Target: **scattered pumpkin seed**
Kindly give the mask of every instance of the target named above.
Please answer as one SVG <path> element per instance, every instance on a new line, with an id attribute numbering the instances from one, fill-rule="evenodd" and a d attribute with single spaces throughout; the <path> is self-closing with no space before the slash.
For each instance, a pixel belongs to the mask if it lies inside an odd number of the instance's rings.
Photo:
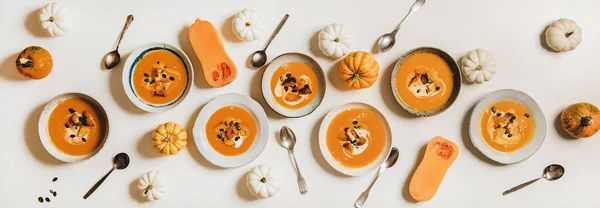
<path id="1" fill-rule="evenodd" d="M 501 116 L 501 113 L 497 113 L 496 116 L 499 117 Z"/>
<path id="2" fill-rule="evenodd" d="M 145 82 L 149 82 L 151 80 L 147 79 L 144 79 Z"/>
<path id="3" fill-rule="evenodd" d="M 175 78 L 174 77 L 170 77 L 168 78 L 172 81 L 174 81 Z"/>
<path id="4" fill-rule="evenodd" d="M 347 126 L 344 130 L 344 131 L 348 131 L 349 129 Z"/>
<path id="5" fill-rule="evenodd" d="M 285 76 L 288 78 L 292 77 L 291 76 L 290 72 L 289 74 L 288 72 Z"/>
<path id="6" fill-rule="evenodd" d="M 47 196 L 45 199 L 46 202 L 50 202 L 50 200 Z"/>
<path id="7" fill-rule="evenodd" d="M 437 91 L 441 90 L 440 89 L 440 87 L 438 86 L 434 89 Z"/>
<path id="8" fill-rule="evenodd" d="M 494 107 L 492 107 L 491 110 L 493 113 L 496 113 L 496 108 Z"/>
<path id="9" fill-rule="evenodd" d="M 86 138 L 82 138 L 83 143 L 84 142 L 88 142 L 86 140 Z"/>
<path id="10" fill-rule="evenodd" d="M 523 115 L 528 118 L 530 117 L 530 115 L 526 113 Z"/>
<path id="11" fill-rule="evenodd" d="M 70 138 L 74 138 L 76 136 L 74 135 L 70 135 Z"/>
<path id="12" fill-rule="evenodd" d="M 67 124 L 63 125 L 66 127 L 64 128 L 69 128 L 69 125 Z"/>
<path id="13" fill-rule="evenodd" d="M 221 134 L 217 134 L 217 138 L 222 139 L 223 138 Z"/>
<path id="14" fill-rule="evenodd" d="M 157 64 L 160 64 L 160 61 L 157 61 Z"/>
<path id="15" fill-rule="evenodd" d="M 237 141 L 240 139 L 239 135 L 238 137 L 237 135 L 234 140 Z"/>
<path id="16" fill-rule="evenodd" d="M 52 180 L 52 182 L 56 182 L 58 179 L 58 177 L 54 177 Z"/>
<path id="17" fill-rule="evenodd" d="M 353 124 L 357 124 L 359 122 L 355 120 L 354 122 L 353 120 Z"/>
<path id="18" fill-rule="evenodd" d="M 512 133 L 511 135 L 510 133 L 506 136 L 511 137 L 512 137 Z"/>
<path id="19" fill-rule="evenodd" d="M 219 129 L 220 132 L 223 132 L 225 130 L 223 129 Z"/>
<path id="20" fill-rule="evenodd" d="M 422 91 L 419 89 L 418 88 L 416 92 L 419 93 Z"/>
<path id="21" fill-rule="evenodd" d="M 75 111 L 75 110 L 71 108 L 68 109 L 68 110 L 71 114 L 76 112 Z"/>
<path id="22" fill-rule="evenodd" d="M 38 201 L 41 203 L 45 202 L 43 201 L 45 200 L 41 197 L 38 197 Z"/>
<path id="23" fill-rule="evenodd" d="M 164 78 L 167 78 L 166 74 L 162 74 L 163 79 Z"/>
<path id="24" fill-rule="evenodd" d="M 150 76 L 146 73 L 142 74 L 145 76 L 143 77 L 148 77 Z"/>

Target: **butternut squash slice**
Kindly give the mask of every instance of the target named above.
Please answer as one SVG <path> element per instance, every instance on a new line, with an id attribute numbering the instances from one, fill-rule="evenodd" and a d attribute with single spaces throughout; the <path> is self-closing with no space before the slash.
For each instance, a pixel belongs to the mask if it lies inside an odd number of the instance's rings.
<path id="1" fill-rule="evenodd" d="M 456 144 L 442 137 L 437 136 L 437 137 L 432 138 L 428 145 L 423 159 L 413 175 L 409 185 L 409 193 L 414 199 L 421 202 L 430 200 L 435 195 L 447 171 L 457 157 L 459 152 Z"/>
<path id="2" fill-rule="evenodd" d="M 226 52 L 222 42 L 215 27 L 209 22 L 198 18 L 189 28 L 188 33 L 190 42 L 203 68 L 204 76 L 209 85 L 213 87 L 222 87 L 232 82 L 237 76 L 237 71 L 236 67 Z"/>

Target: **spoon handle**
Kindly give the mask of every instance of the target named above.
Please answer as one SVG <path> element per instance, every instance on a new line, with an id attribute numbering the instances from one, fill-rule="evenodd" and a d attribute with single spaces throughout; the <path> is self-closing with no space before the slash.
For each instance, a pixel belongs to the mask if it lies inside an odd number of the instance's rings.
<path id="1" fill-rule="evenodd" d="M 378 171 L 375 176 L 375 177 L 372 181 L 369 186 L 359 197 L 356 201 L 354 205 L 357 208 L 359 208 L 363 206 L 367 199 L 369 195 L 371 189 L 379 177 L 381 173 L 381 171 Z"/>
<path id="2" fill-rule="evenodd" d="M 512 188 L 502 193 L 503 195 L 504 196 L 513 192 L 521 189 L 537 181 L 542 178 L 536 178 L 538 179 L 534 179 L 519 185 Z"/>
<path id="3" fill-rule="evenodd" d="M 269 46 L 272 41 L 280 31 L 283 26 L 287 20 L 289 16 L 289 14 L 286 14 L 283 18 L 278 25 L 270 38 L 264 48 L 263 51 L 266 51 L 267 47 Z"/>
<path id="4" fill-rule="evenodd" d="M 119 36 L 117 44 L 115 50 L 118 50 L 122 39 L 125 32 L 128 28 L 130 24 L 134 19 L 133 14 L 132 16 L 131 14 L 127 16 L 126 22 Z"/>
<path id="5" fill-rule="evenodd" d="M 83 199 L 86 199 L 99 187 L 105 180 L 113 171 L 115 168 L 113 167 L 108 173 L 95 184 L 94 185 L 83 197 Z"/>
<path id="6" fill-rule="evenodd" d="M 292 156 L 292 157 L 297 174 L 297 179 L 300 193 L 302 194 L 306 194 L 308 192 L 308 188 L 304 178 L 303 177 L 298 166 L 298 164 L 297 162 L 294 154 L 293 151 L 290 151 L 290 153 Z"/>
<path id="7" fill-rule="evenodd" d="M 422 6 L 423 6 L 426 1 L 427 0 L 416 0 L 414 4 L 411 7 L 408 13 L 407 14 L 396 28 L 393 32 L 394 34 L 397 33 L 397 32 L 409 17 L 413 14 Z"/>

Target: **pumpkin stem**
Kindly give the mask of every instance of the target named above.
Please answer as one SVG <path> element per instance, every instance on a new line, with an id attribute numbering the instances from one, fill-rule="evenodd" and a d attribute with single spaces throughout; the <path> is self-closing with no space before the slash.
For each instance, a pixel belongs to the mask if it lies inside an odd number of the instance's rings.
<path id="1" fill-rule="evenodd" d="M 575 33 L 572 31 L 567 33 L 566 32 L 565 37 L 568 38 L 573 34 Z"/>
<path id="2" fill-rule="evenodd" d="M 152 185 L 148 185 L 144 192 L 144 196 L 145 194 L 146 196 L 148 191 L 153 189 L 153 186 Z"/>
<path id="3" fill-rule="evenodd" d="M 247 27 L 251 26 L 251 23 L 250 22 L 246 22 L 245 25 Z"/>
<path id="4" fill-rule="evenodd" d="M 593 118 L 589 116 L 584 116 L 586 117 L 582 117 L 580 125 L 584 127 L 588 126 L 593 125 Z"/>
<path id="5" fill-rule="evenodd" d="M 172 138 L 171 139 L 172 136 L 171 135 L 167 135 L 167 137 L 166 135 L 164 141 L 167 142 L 171 142 Z"/>
<path id="6" fill-rule="evenodd" d="M 334 40 L 336 43 L 341 41 L 339 39 L 337 36 Z"/>
<path id="7" fill-rule="evenodd" d="M 55 19 L 54 16 L 51 16 L 48 20 L 48 21 L 53 22 L 54 22 Z"/>
<path id="8" fill-rule="evenodd" d="M 482 65 L 478 65 L 475 70 L 478 70 L 479 71 L 483 69 L 483 66 Z"/>
<path id="9" fill-rule="evenodd" d="M 264 177 L 259 180 L 263 183 L 266 183 L 267 181 L 268 180 Z"/>

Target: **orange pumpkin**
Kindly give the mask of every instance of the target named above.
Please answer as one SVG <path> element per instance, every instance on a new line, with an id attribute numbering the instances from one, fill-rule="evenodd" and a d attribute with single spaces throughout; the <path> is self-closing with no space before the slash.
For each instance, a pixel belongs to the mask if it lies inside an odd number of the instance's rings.
<path id="1" fill-rule="evenodd" d="M 29 77 L 35 79 L 42 79 L 49 75 L 53 67 L 53 61 L 50 53 L 45 49 L 41 47 L 37 46 L 31 46 L 24 49 L 19 55 L 16 60 L 16 67 L 19 72 L 24 76 Z"/>
<path id="2" fill-rule="evenodd" d="M 378 63 L 374 58 L 373 54 L 367 52 L 361 51 L 355 51 L 347 55 L 342 61 L 340 65 L 340 76 L 344 81 L 346 85 L 352 88 L 357 89 L 368 88 L 372 86 L 377 80 L 380 67 Z"/>
<path id="3" fill-rule="evenodd" d="M 584 138 L 592 136 L 600 130 L 600 112 L 599 108 L 590 103 L 583 102 L 569 105 L 561 114 L 560 118 L 562 127 L 567 133 L 576 138 Z"/>

